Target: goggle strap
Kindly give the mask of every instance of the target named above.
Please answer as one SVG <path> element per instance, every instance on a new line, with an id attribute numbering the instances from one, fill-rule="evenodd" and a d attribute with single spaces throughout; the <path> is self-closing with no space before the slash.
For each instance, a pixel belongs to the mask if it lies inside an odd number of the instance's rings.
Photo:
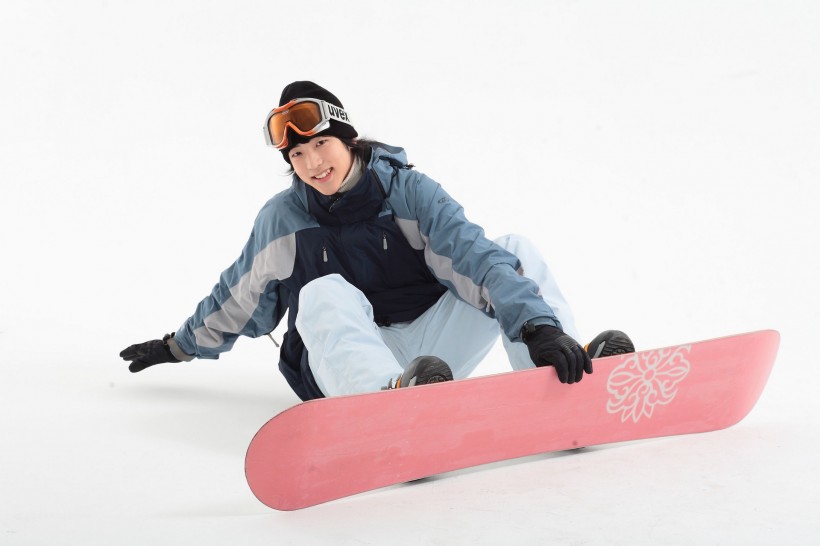
<path id="1" fill-rule="evenodd" d="M 352 126 L 352 123 L 346 111 L 345 110 L 325 101 L 320 101 L 321 106 L 327 118 L 333 119 L 347 124 Z"/>

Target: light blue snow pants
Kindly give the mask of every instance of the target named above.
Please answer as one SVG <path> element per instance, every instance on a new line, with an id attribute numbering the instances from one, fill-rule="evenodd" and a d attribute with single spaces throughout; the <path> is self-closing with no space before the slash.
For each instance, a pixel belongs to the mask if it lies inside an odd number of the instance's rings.
<path id="1" fill-rule="evenodd" d="M 332 274 L 315 280 L 302 287 L 296 326 L 308 351 L 309 364 L 317 384 L 326 396 L 333 396 L 377 391 L 399 376 L 411 361 L 421 355 L 437 356 L 449 364 L 456 380 L 469 376 L 491 349 L 500 335 L 513 370 L 534 367 L 526 347 L 522 342 L 512 342 L 503 334 L 497 321 L 458 298 L 448 291 L 430 308 L 414 321 L 382 327 L 375 325 L 372 307 L 362 292 L 338 275 Z M 494 241 L 519 258 L 525 275 L 537 283 L 546 302 L 552 308 L 566 333 L 578 340 L 572 313 L 547 265 L 536 248 L 522 236 L 508 235 Z"/>

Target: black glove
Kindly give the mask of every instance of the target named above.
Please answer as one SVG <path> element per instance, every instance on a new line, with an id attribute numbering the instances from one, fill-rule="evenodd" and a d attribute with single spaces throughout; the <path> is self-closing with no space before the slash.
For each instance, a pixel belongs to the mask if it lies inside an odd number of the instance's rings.
<path id="1" fill-rule="evenodd" d="M 168 341 L 174 334 L 167 334 L 160 340 L 154 340 L 132 345 L 120 352 L 120 357 L 127 361 L 132 361 L 128 368 L 132 373 L 136 373 L 156 364 L 171 362 L 180 362 L 180 360 L 174 357 L 168 344 Z"/>
<path id="2" fill-rule="evenodd" d="M 560 381 L 564 383 L 573 383 L 581 381 L 584 372 L 591 374 L 593 372 L 591 359 L 585 350 L 571 337 L 558 328 L 548 325 L 531 326 L 526 324 L 522 329 L 522 339 L 527 346 L 532 361 L 538 367 L 550 365 L 555 367 Z"/>

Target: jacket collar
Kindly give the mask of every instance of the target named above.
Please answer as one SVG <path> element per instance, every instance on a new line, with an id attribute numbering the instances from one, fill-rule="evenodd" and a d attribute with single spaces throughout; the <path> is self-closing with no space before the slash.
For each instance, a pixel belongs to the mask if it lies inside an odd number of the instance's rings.
<path id="1" fill-rule="evenodd" d="M 376 175 L 376 179 L 380 183 L 385 194 L 389 194 L 391 182 L 397 168 L 407 167 L 407 157 L 405 149 L 374 141 L 371 146 L 372 151 L 367 165 L 364 169 L 363 178 L 372 173 Z M 309 210 L 309 204 L 307 195 L 309 186 L 305 183 L 294 173 L 292 177 L 292 188 L 305 210 Z"/>
<path id="2" fill-rule="evenodd" d="M 312 188 L 307 187 L 306 192 L 309 212 L 323 225 L 344 225 L 363 221 L 377 216 L 383 206 L 384 195 L 377 182 L 370 172 L 366 172 L 361 179 L 350 191 L 329 196 L 324 195 Z"/>

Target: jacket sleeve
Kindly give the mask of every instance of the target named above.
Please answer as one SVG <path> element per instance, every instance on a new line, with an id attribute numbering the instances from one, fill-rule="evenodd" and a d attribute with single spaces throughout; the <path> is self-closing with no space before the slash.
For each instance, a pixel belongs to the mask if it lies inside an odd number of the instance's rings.
<path id="1" fill-rule="evenodd" d="M 462 299 L 497 319 L 507 336 L 512 340 L 519 339 L 521 327 L 527 321 L 561 327 L 553 311 L 540 295 L 538 284 L 521 274 L 521 266 L 517 257 L 486 238 L 484 230 L 467 219 L 460 204 L 450 197 L 440 185 L 425 175 L 412 171 L 405 171 L 404 183 L 391 189 L 399 194 L 392 201 L 397 203 L 396 220 L 411 245 L 424 252 L 426 262 L 438 279 Z"/>
<path id="2" fill-rule="evenodd" d="M 255 337 L 267 334 L 275 328 L 287 309 L 286 290 L 279 280 L 292 274 L 295 251 L 295 235 L 291 233 L 277 237 L 273 236 L 268 214 L 264 208 L 255 221 L 253 230 L 239 258 L 221 274 L 211 293 L 198 304 L 193 315 L 187 319 L 176 333 L 174 338 L 179 348 L 187 354 L 200 358 L 215 359 L 223 352 L 230 350 L 239 335 Z"/>

